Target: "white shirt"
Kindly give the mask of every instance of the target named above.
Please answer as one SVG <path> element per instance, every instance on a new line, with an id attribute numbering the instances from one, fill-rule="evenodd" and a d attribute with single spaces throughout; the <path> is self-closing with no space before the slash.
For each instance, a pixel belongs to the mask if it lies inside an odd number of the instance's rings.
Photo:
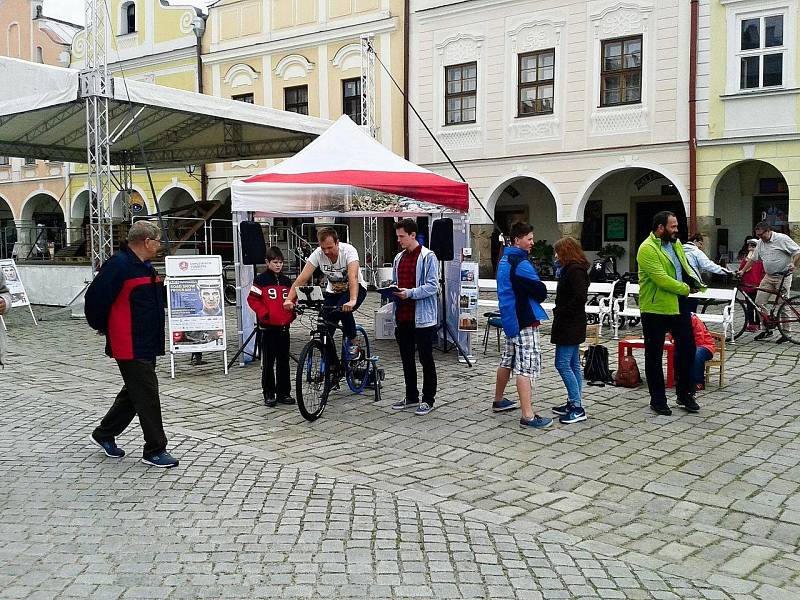
<path id="1" fill-rule="evenodd" d="M 349 287 L 347 268 L 350 263 L 359 261 L 359 257 L 357 249 L 348 243 L 340 242 L 337 260 L 333 262 L 323 253 L 321 248 L 315 249 L 308 259 L 308 263 L 320 268 L 327 280 L 327 284 L 326 291 L 330 293 L 342 293 L 348 291 Z M 367 286 L 360 269 L 358 270 L 358 281 L 361 286 L 366 288 Z"/>

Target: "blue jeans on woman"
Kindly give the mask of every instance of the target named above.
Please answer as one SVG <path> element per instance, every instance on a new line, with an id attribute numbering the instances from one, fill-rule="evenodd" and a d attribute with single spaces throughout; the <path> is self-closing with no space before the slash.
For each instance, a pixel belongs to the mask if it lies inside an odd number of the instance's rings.
<path id="1" fill-rule="evenodd" d="M 583 373 L 582 372 L 579 350 L 579 345 L 556 345 L 555 356 L 555 366 L 561 377 L 564 382 L 568 395 L 568 403 L 581 408 L 581 394 Z"/>
<path id="2" fill-rule="evenodd" d="M 694 370 L 695 374 L 694 381 L 698 384 L 705 383 L 705 363 L 713 357 L 713 354 L 706 348 L 697 346 L 696 351 L 694 365 Z"/>

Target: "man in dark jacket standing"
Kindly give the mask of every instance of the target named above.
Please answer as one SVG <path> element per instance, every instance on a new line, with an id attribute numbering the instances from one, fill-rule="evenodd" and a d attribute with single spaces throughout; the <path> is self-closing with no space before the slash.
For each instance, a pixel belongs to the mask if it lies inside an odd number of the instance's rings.
<path id="1" fill-rule="evenodd" d="M 520 421 L 520 427 L 545 428 L 552 424 L 552 419 L 535 415 L 532 406 L 533 381 L 541 372 L 541 347 L 539 335 L 539 323 L 548 318 L 540 304 L 546 297 L 547 291 L 528 258 L 533 242 L 533 229 L 529 224 L 520 222 L 512 225 L 510 233 L 514 246 L 505 248 L 503 256 L 499 262 L 497 276 L 497 290 L 502 323 L 505 336 L 505 346 L 497 372 L 495 398 L 493 405 L 493 412 L 502 412 L 516 408 L 515 404 L 502 397 L 512 371 L 515 376 L 522 414 Z"/>
<path id="2" fill-rule="evenodd" d="M 91 435 L 91 441 L 100 447 L 108 457 L 121 458 L 126 454 L 114 441 L 138 414 L 145 441 L 142 462 L 155 467 L 168 468 L 177 466 L 179 462 L 166 451 L 167 440 L 163 427 L 157 376 L 155 370 L 156 357 L 165 354 L 163 285 L 150 262 L 157 254 L 161 245 L 159 227 L 143 220 L 131 225 L 126 243 L 113 257 L 105 262 L 85 294 L 85 315 L 90 326 L 106 336 L 106 354 L 115 359 L 123 379 L 124 383 L 111 408 Z"/>

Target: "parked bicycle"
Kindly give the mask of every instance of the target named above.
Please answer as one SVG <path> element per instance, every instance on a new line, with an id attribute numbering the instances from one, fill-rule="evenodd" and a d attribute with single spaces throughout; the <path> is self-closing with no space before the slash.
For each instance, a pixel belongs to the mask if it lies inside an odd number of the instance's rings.
<path id="1" fill-rule="evenodd" d="M 742 290 L 740 280 L 736 284 L 737 295 L 736 302 L 736 309 L 741 311 L 742 318 L 735 320 L 734 339 L 738 339 L 745 331 L 747 323 L 744 317 L 747 312 L 748 305 L 753 308 L 760 317 L 762 324 L 766 330 L 777 329 L 787 339 L 793 343 L 800 344 L 800 296 L 789 296 L 783 292 L 784 281 L 792 272 L 786 271 L 778 274 L 783 277 L 777 290 L 759 287 L 755 289 L 775 297 L 773 302 L 767 302 L 771 307 L 768 311 L 766 306 L 760 306 Z"/>
<path id="2" fill-rule="evenodd" d="M 383 371 L 377 367 L 378 357 L 371 355 L 368 335 L 362 326 L 357 326 L 355 344 L 358 348 L 358 355 L 350 359 L 346 358 L 344 336 L 342 336 L 342 350 L 341 357 L 337 354 L 335 342 L 335 331 L 342 329 L 340 325 L 327 321 L 326 315 L 340 308 L 323 305 L 323 300 L 311 300 L 312 286 L 303 286 L 298 288 L 305 298 L 298 301 L 295 309 L 301 316 L 307 309 L 316 313 L 315 327 L 311 331 L 311 338 L 304 346 L 299 356 L 295 390 L 299 411 L 305 419 L 312 422 L 319 418 L 325 410 L 330 392 L 339 388 L 341 380 L 345 380 L 352 393 L 360 394 L 372 386 L 374 393 L 374 401 L 380 401 Z"/>

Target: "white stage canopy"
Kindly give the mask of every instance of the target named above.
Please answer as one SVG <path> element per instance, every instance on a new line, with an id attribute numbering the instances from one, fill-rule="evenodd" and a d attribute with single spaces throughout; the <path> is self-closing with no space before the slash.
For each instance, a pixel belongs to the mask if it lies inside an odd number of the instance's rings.
<path id="1" fill-rule="evenodd" d="M 276 158 L 290 156 L 300 151 L 330 126 L 330 121 L 197 93 L 184 91 L 127 79 L 113 78 L 109 99 L 110 164 L 142 164 L 139 146 L 140 137 L 150 166 L 160 167 L 240 160 L 246 158 Z M 0 57 L 0 155 L 82 163 L 86 163 L 85 86 L 78 71 L 8 58 Z"/>
<path id="2" fill-rule="evenodd" d="M 421 214 L 454 211 L 466 213 L 469 207 L 468 184 L 441 176 L 399 157 L 367 134 L 344 114 L 324 133 L 298 154 L 259 174 L 232 184 L 232 210 L 256 212 L 266 216 L 297 217 L 340 216 L 387 216 L 401 214 Z"/>

